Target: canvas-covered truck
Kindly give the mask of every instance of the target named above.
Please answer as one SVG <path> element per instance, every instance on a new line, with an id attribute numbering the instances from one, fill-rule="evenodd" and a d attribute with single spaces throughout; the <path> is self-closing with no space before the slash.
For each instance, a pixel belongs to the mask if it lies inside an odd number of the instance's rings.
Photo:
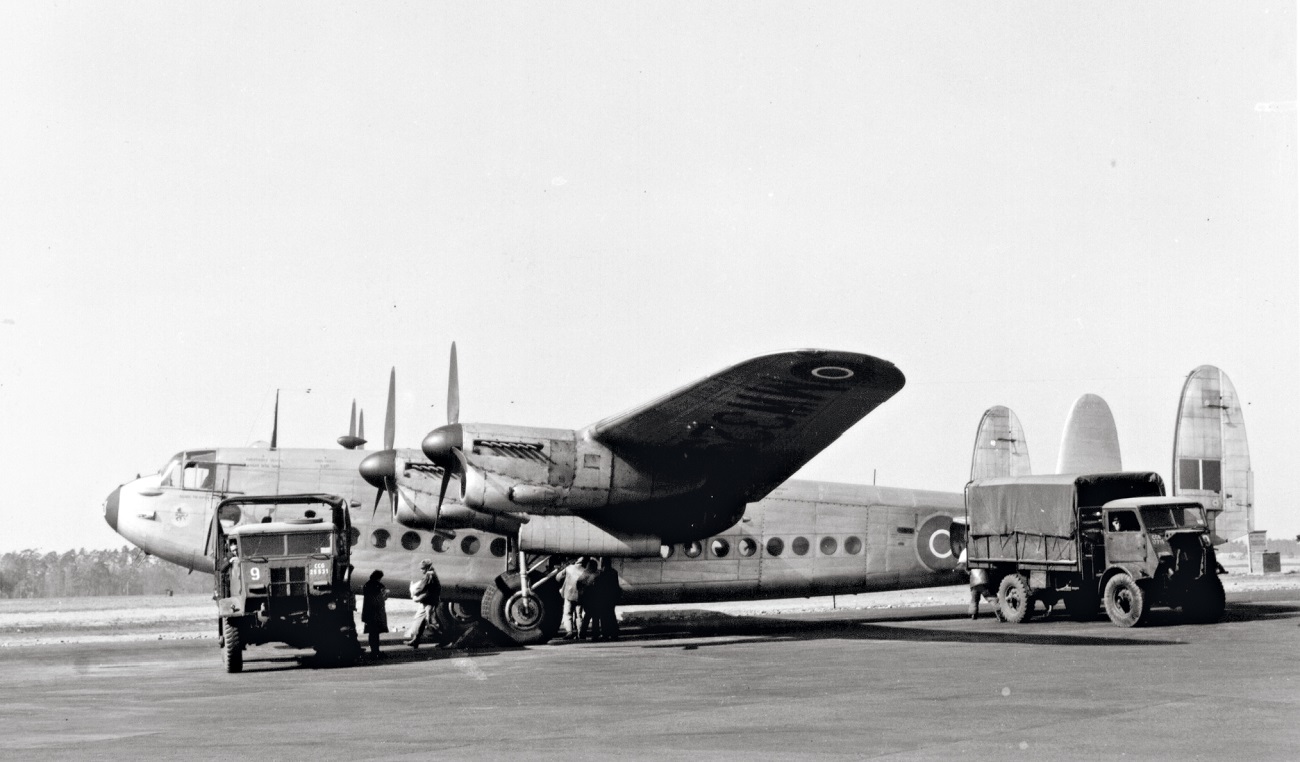
<path id="1" fill-rule="evenodd" d="M 282 642 L 297 648 L 315 648 L 318 658 L 334 664 L 352 664 L 360 654 L 354 619 L 355 597 L 350 587 L 350 518 L 346 500 L 330 494 L 241 496 L 224 499 L 215 509 L 209 536 L 209 547 L 213 557 L 219 634 L 225 671 L 240 672 L 243 666 L 243 650 L 249 645 Z M 240 523 L 261 516 L 251 523 Z"/>
<path id="2" fill-rule="evenodd" d="M 1148 471 L 1075 475 L 1043 475 L 986 479 L 970 482 L 965 489 L 967 562 L 974 580 L 984 579 L 990 590 L 997 590 L 997 606 L 1004 621 L 1019 623 L 1029 618 L 1037 601 L 1050 608 L 1062 600 L 1071 616 L 1082 621 L 1095 617 L 1099 601 L 1113 623 L 1124 628 L 1141 624 L 1152 606 L 1162 605 L 1180 609 L 1189 622 L 1216 622 L 1224 612 L 1224 589 L 1203 506 L 1192 499 L 1165 497 L 1162 478 Z"/>

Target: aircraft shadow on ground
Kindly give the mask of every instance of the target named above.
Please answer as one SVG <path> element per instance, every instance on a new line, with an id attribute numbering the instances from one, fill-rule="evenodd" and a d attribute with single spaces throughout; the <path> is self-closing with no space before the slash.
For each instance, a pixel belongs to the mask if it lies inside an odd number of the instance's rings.
<path id="1" fill-rule="evenodd" d="M 654 640 L 736 636 L 728 640 L 689 644 L 686 648 L 756 642 L 802 640 L 830 638 L 921 642 L 1000 643 L 1065 646 L 1141 646 L 1182 644 L 1182 640 L 1165 638 L 1175 628 L 1213 626 L 1188 624 L 1176 610 L 1153 609 L 1143 627 L 1126 631 L 1136 636 L 1052 632 L 1034 629 L 1061 625 L 1112 627 L 1102 611 L 1091 622 L 1074 622 L 1059 609 L 1046 616 L 1039 612 L 1029 621 L 1019 625 L 995 624 L 984 614 L 974 629 L 959 630 L 888 626 L 892 624 L 934 621 L 951 621 L 957 618 L 947 613 L 890 616 L 847 616 L 809 621 L 757 616 L 731 616 L 723 614 L 695 623 L 648 624 L 625 633 L 636 639 Z M 1245 622 L 1300 617 L 1300 606 L 1250 603 L 1229 603 L 1222 622 Z M 644 644 L 645 648 L 681 648 L 680 644 Z M 1140 633 L 1160 633 L 1162 637 L 1144 637 Z"/>

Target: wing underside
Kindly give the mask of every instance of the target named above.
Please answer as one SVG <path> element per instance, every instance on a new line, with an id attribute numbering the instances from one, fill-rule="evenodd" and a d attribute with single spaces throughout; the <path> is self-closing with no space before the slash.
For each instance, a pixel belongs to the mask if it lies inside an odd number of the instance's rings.
<path id="1" fill-rule="evenodd" d="M 820 350 L 799 350 L 756 357 L 688 385 L 648 404 L 590 426 L 585 433 L 631 461 L 655 468 L 705 469 L 709 480 L 740 492 L 746 501 L 759 500 L 862 418 L 902 388 L 905 377 L 892 363 L 862 354 Z"/>

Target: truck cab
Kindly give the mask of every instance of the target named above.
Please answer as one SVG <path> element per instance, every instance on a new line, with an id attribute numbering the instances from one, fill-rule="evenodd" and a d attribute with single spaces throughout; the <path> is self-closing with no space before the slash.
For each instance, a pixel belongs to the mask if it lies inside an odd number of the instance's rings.
<path id="1" fill-rule="evenodd" d="M 350 588 L 349 504 L 338 496 L 313 494 L 234 497 L 221 501 L 213 515 L 208 544 L 213 556 L 215 592 L 224 663 L 228 672 L 241 672 L 245 646 L 271 642 L 283 642 L 295 647 L 311 647 L 328 660 L 350 663 L 359 655 L 354 618 L 355 598 Z"/>

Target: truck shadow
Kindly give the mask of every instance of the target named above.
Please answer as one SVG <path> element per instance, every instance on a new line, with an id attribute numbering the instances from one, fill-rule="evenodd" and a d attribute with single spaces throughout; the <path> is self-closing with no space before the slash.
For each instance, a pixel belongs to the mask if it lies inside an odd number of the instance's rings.
<path id="1" fill-rule="evenodd" d="M 378 657 L 371 656 L 367 648 L 354 665 L 342 665 L 328 659 L 321 658 L 309 651 L 282 646 L 271 649 L 256 648 L 245 651 L 244 672 L 262 672 L 307 669 L 315 670 L 360 669 L 396 664 L 412 664 L 457 658 L 493 655 L 509 649 L 488 645 L 471 648 L 444 649 L 433 643 L 423 644 L 418 650 L 410 648 L 399 638 L 381 640 L 381 650 Z"/>

